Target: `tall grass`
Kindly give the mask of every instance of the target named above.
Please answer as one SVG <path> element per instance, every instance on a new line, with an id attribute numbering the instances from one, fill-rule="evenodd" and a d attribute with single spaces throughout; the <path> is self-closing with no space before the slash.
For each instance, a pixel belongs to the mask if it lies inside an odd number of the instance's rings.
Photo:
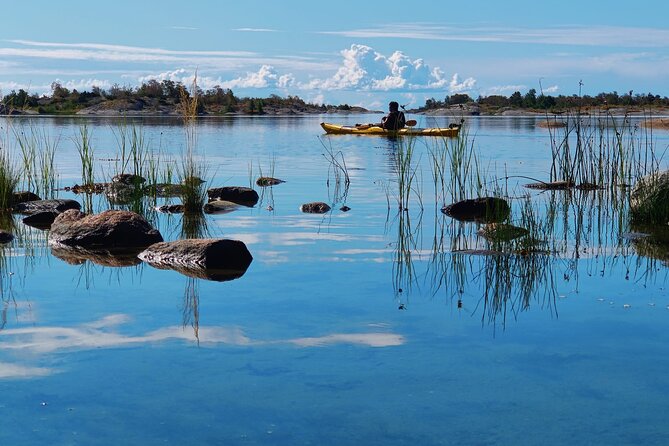
<path id="1" fill-rule="evenodd" d="M 24 188 L 44 198 L 54 198 L 57 186 L 58 173 L 55 164 L 55 158 L 60 140 L 59 136 L 53 140 L 46 131 L 35 126 L 32 121 L 28 127 L 24 126 L 18 129 L 14 129 L 15 140 L 20 149 L 23 164 L 22 181 Z"/>
<path id="2" fill-rule="evenodd" d="M 12 162 L 8 153 L 4 150 L 0 150 L 0 213 L 8 211 L 12 205 L 12 197 L 20 180 L 20 171 Z"/>
<path id="3" fill-rule="evenodd" d="M 87 125 L 83 124 L 79 128 L 78 138 L 76 135 L 74 140 L 80 159 L 82 175 L 82 185 L 87 188 L 93 188 L 95 183 L 94 166 L 94 149 L 91 143 L 92 134 Z"/>

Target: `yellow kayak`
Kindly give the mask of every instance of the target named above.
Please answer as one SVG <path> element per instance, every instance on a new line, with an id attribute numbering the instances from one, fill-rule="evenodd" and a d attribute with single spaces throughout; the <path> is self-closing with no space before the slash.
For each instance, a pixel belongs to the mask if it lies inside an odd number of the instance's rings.
<path id="1" fill-rule="evenodd" d="M 384 135 L 391 136 L 402 135 L 425 136 L 457 137 L 461 126 L 452 124 L 449 128 L 422 128 L 406 127 L 396 131 L 390 131 L 377 126 L 350 126 L 327 123 L 323 122 L 321 126 L 327 134 L 345 134 L 368 135 Z"/>

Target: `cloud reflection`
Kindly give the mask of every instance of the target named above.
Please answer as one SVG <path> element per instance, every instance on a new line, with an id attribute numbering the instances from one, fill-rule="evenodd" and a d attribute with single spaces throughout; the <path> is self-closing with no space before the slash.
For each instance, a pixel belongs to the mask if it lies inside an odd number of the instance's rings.
<path id="1" fill-rule="evenodd" d="M 193 333 L 180 326 L 169 326 L 138 335 L 123 334 L 115 330 L 118 326 L 128 322 L 131 317 L 123 314 L 113 314 L 92 322 L 73 327 L 54 326 L 44 327 L 31 326 L 0 331 L 0 351 L 14 351 L 24 353 L 44 354 L 65 351 L 79 351 L 106 348 L 114 348 L 142 344 L 159 343 L 174 340 L 198 342 Z M 404 337 L 398 334 L 383 332 L 351 333 L 333 333 L 315 337 L 305 337 L 274 340 L 255 340 L 247 336 L 240 327 L 209 326 L 199 328 L 199 345 L 263 346 L 267 345 L 286 344 L 302 348 L 330 346 L 340 344 L 350 344 L 377 348 L 398 346 L 405 343 Z M 54 373 L 54 370 L 0 362 L 0 378 L 27 378 L 44 376 Z"/>

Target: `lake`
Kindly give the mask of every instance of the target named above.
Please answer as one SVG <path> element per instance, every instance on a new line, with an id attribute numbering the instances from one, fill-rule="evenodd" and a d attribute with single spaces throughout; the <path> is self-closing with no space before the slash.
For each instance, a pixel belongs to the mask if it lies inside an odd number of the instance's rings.
<path id="1" fill-rule="evenodd" d="M 479 225 L 450 219 L 440 209 L 477 186 L 451 187 L 452 171 L 434 177 L 435 155 L 450 142 L 438 138 L 407 140 L 347 135 L 324 137 L 320 121 L 350 123 L 376 121 L 378 116 L 335 116 L 204 118 L 194 125 L 190 140 L 184 127 L 175 119 L 3 118 L 0 144 L 19 163 L 15 132 L 37 132 L 58 143 L 55 155 L 60 198 L 73 198 L 85 205 L 85 197 L 61 189 L 81 182 L 82 170 L 76 142 L 84 123 L 91 137 L 96 181 L 108 181 L 118 170 L 120 128 L 134 128 L 161 169 L 178 171 L 184 152 L 193 149 L 208 186 L 253 186 L 261 196 L 258 204 L 223 214 L 207 215 L 195 231 L 206 236 L 244 241 L 254 259 L 242 277 L 222 282 L 194 278 L 141 263 L 119 268 L 56 256 L 47 245 L 47 233 L 22 224 L 20 215 L 13 216 L 15 241 L 1 248 L 0 391 L 0 445 L 204 444 L 363 445 L 669 444 L 669 304 L 666 251 L 648 244 L 629 223 L 626 189 L 614 187 L 598 191 L 547 191 L 524 188 L 524 184 L 549 180 L 552 162 L 551 141 L 560 130 L 540 128 L 536 117 L 467 117 L 463 131 L 476 156 L 465 163 L 481 176 L 482 189 L 497 191 L 511 203 L 510 224 L 532 229 L 541 240 L 521 246 L 490 241 L 478 234 Z M 168 241 L 186 234 L 183 216 L 156 213 L 151 206 L 179 200 L 174 198 L 145 205 L 147 217 Z M 669 147 L 669 133 L 637 131 L 631 138 L 660 155 Z M 327 202 L 333 209 L 325 214 L 302 214 L 300 204 L 315 201 Z M 111 206 L 102 194 L 88 199 L 89 210 L 99 212 Z M 410 148 L 408 175 L 398 183 L 398 159 Z M 254 183 L 261 174 L 286 181 L 264 189 Z M 448 118 L 418 118 L 422 126 L 448 126 Z"/>

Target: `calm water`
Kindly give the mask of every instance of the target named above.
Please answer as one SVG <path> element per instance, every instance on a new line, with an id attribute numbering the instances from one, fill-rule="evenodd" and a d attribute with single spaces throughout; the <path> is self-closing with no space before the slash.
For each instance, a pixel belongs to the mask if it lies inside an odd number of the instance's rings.
<path id="1" fill-rule="evenodd" d="M 535 118 L 479 118 L 468 121 L 469 138 L 478 151 L 481 169 L 511 178 L 504 185 L 512 205 L 511 223 L 519 225 L 527 194 L 540 217 L 557 208 L 549 253 L 532 256 L 483 256 L 453 252 L 463 248 L 490 248 L 473 225 L 454 222 L 438 210 L 451 199 L 433 188 L 430 154 L 441 141 L 415 141 L 413 162 L 418 173 L 410 199 L 408 212 L 398 212 L 395 164 L 398 142 L 382 138 L 349 136 L 323 137 L 318 123 L 323 120 L 352 123 L 374 118 L 356 117 L 249 118 L 204 120 L 197 125 L 197 154 L 206 162 L 208 186 L 248 185 L 262 172 L 287 181 L 263 191 L 256 207 L 206 217 L 206 235 L 244 240 L 255 259 L 242 278 L 226 282 L 205 281 L 143 264 L 115 268 L 84 261 L 73 264 L 51 254 L 44 232 L 25 227 L 16 216 L 15 241 L 2 249 L 0 351 L 0 445 L 193 444 L 369 445 L 504 444 L 669 444 L 669 299 L 666 263 L 652 257 L 626 234 L 632 231 L 605 193 L 540 192 L 522 188 L 523 176 L 547 180 L 551 161 L 549 131 L 537 127 Z M 81 169 L 73 139 L 85 121 L 93 136 L 97 180 L 111 177 L 117 152 L 118 120 L 38 119 L 31 124 L 60 140 L 57 155 L 60 186 L 81 182 Z M 172 120 L 137 120 L 153 154 L 176 166 L 186 144 L 183 127 Z M 183 217 L 147 214 L 166 239 L 180 238 Z M 351 185 L 337 184 L 327 151 L 346 161 Z M 312 201 L 331 202 L 334 211 L 324 215 L 301 214 L 299 204 Z M 656 133 L 653 142 L 661 153 L 669 144 L 668 134 Z M 97 213 L 109 206 L 98 196 L 92 206 Z M 1 121 L 5 145 L 11 138 L 7 121 Z M 12 122 L 27 131 L 29 120 Z M 61 191 L 60 198 L 83 198 Z"/>

